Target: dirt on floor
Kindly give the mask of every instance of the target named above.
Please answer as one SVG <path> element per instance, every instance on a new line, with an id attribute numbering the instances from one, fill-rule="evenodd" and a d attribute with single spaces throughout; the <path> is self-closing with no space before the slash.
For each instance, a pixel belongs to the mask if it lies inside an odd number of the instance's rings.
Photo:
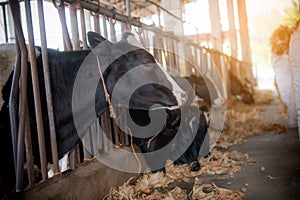
<path id="1" fill-rule="evenodd" d="M 201 170 L 197 172 L 190 172 L 187 166 L 175 166 L 170 162 L 166 168 L 166 174 L 162 173 L 148 173 L 139 177 L 133 177 L 126 181 L 123 185 L 111 188 L 105 199 L 198 199 L 298 199 L 300 194 L 299 190 L 300 186 L 300 144 L 297 131 L 296 129 L 289 129 L 286 127 L 287 121 L 286 116 L 283 112 L 282 114 L 275 97 L 273 91 L 268 90 L 266 91 L 257 91 L 255 97 L 255 105 L 247 105 L 237 101 L 232 103 L 227 112 L 227 122 L 230 128 L 221 134 L 216 145 L 212 150 L 210 156 L 206 158 L 200 158 Z"/>

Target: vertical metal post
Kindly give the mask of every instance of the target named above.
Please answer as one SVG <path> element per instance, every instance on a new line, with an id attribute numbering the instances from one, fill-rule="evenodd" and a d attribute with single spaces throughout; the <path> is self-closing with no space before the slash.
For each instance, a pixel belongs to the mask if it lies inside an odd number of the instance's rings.
<path id="1" fill-rule="evenodd" d="M 91 15 L 89 10 L 84 9 L 85 23 L 86 27 L 86 31 L 88 31 L 92 30 L 91 27 Z"/>
<path id="2" fill-rule="evenodd" d="M 91 129 L 90 133 L 91 133 L 91 153 L 94 157 L 98 152 L 98 148 L 99 148 L 98 144 L 97 131 L 97 125 L 98 121 L 97 120 L 94 122 L 93 123 L 90 129 Z"/>
<path id="3" fill-rule="evenodd" d="M 17 41 L 16 46 L 17 51 L 18 56 L 17 56 L 14 68 L 13 78 L 12 83 L 10 95 L 9 100 L 9 113 L 10 117 L 11 135 L 12 139 L 13 155 L 14 161 L 15 173 L 17 173 L 17 159 L 16 161 L 17 155 L 17 129 L 18 125 L 17 123 L 18 119 L 17 114 L 17 102 L 19 90 L 18 84 L 21 71 L 21 64 L 20 51 L 19 46 Z"/>
<path id="4" fill-rule="evenodd" d="M 92 154 L 93 154 L 92 136 L 92 131 L 90 126 L 89 128 L 86 132 L 85 136 L 82 140 L 82 141 L 84 145 L 83 144 L 83 149 L 84 159 L 90 159 Z"/>
<path id="5" fill-rule="evenodd" d="M 161 27 L 161 14 L 160 7 L 157 6 L 158 20 L 158 26 Z"/>
<path id="6" fill-rule="evenodd" d="M 115 28 L 114 25 L 115 27 L 115 22 L 113 20 L 115 19 L 109 18 L 110 30 L 111 41 L 114 42 L 116 42 L 116 37 Z"/>
<path id="7" fill-rule="evenodd" d="M 104 133 L 102 128 L 100 127 L 101 119 L 101 117 L 99 120 L 99 117 L 95 123 L 96 127 L 96 135 L 95 139 L 97 139 L 94 141 L 98 141 L 96 143 L 96 147 L 94 147 L 95 154 L 93 155 L 98 155 L 99 157 L 99 154 L 102 150 L 103 152 L 103 133 Z"/>
<path id="8" fill-rule="evenodd" d="M 194 64 L 193 68 L 195 68 L 195 66 L 198 66 L 198 48 L 195 44 L 194 49 Z M 195 73 L 195 70 L 193 70 L 192 73 Z"/>
<path id="9" fill-rule="evenodd" d="M 93 17 L 94 21 L 94 31 L 100 34 L 100 25 L 99 18 L 99 14 L 95 13 Z"/>
<path id="10" fill-rule="evenodd" d="M 5 4 L 2 5 L 3 16 L 4 30 L 5 38 L 5 42 L 8 43 L 8 33 L 7 30 L 8 32 L 7 27 L 7 22 L 6 15 Z"/>
<path id="11" fill-rule="evenodd" d="M 83 49 L 87 49 L 87 43 L 86 32 L 86 28 L 85 21 L 84 12 L 83 8 L 80 8 L 80 15 L 81 23 L 82 39 Z"/>
<path id="12" fill-rule="evenodd" d="M 106 134 L 106 137 L 103 137 L 104 145 L 104 150 L 105 152 L 109 150 L 113 149 L 112 140 L 112 134 L 111 123 L 109 113 L 109 111 L 106 111 L 101 117 L 101 121 L 103 132 L 103 134 Z"/>
<path id="13" fill-rule="evenodd" d="M 5 8 L 7 8 L 6 12 L 7 10 L 7 20 L 8 30 L 9 42 L 13 42 L 11 43 L 17 42 L 16 40 L 16 36 L 14 28 L 14 24 L 12 14 L 12 10 L 10 4 L 8 4 L 10 5 Z"/>
<path id="14" fill-rule="evenodd" d="M 126 0 L 125 5 L 126 3 L 126 14 L 128 18 L 127 17 L 127 21 L 124 25 L 124 31 L 131 31 L 131 11 L 130 0 Z"/>
<path id="15" fill-rule="evenodd" d="M 28 36 L 29 44 L 29 54 L 31 66 L 32 81 L 34 97 L 35 109 L 36 118 L 37 122 L 37 130 L 39 135 L 44 135 L 44 133 L 43 124 L 41 111 L 40 94 L 38 76 L 36 58 L 34 45 L 33 30 L 31 11 L 30 1 L 29 0 L 25 0 L 26 21 L 27 25 Z M 29 183 L 31 186 L 34 185 L 34 175 L 33 170 L 32 151 L 31 142 L 30 129 L 29 125 L 28 123 L 28 128 L 26 128 L 25 136 L 25 142 L 28 165 Z"/>
<path id="16" fill-rule="evenodd" d="M 21 54 L 21 75 L 20 84 L 21 90 L 20 88 L 19 111 L 19 126 L 18 131 L 16 161 L 17 164 L 16 169 L 16 191 L 19 192 L 21 191 L 23 187 L 22 182 L 23 184 L 23 176 L 24 154 L 24 143 L 25 131 L 26 123 L 29 123 L 28 117 L 26 121 L 26 112 L 28 112 L 28 108 L 26 107 L 27 103 L 27 72 L 28 68 L 27 63 L 27 49 L 25 43 L 25 39 L 23 33 L 20 16 L 20 9 L 19 4 L 17 0 L 12 0 L 9 2 L 11 8 L 14 24 L 15 29 L 15 33 L 17 37 L 17 52 L 18 58 Z"/>
<path id="17" fill-rule="evenodd" d="M 57 149 L 56 134 L 54 118 L 53 107 L 52 97 L 50 75 L 48 59 L 47 48 L 46 36 L 45 27 L 44 15 L 43 6 L 43 1 L 37 1 L 39 24 L 41 43 L 42 57 L 45 86 L 46 92 L 47 108 L 49 120 L 50 134 L 51 142 L 51 146 L 53 161 L 54 163 L 58 163 L 58 154 Z M 44 135 L 40 135 L 42 136 L 39 136 L 39 145 L 41 157 L 42 171 L 43 180 L 47 179 L 47 169 L 46 156 L 44 139 Z"/>
<path id="18" fill-rule="evenodd" d="M 70 169 L 73 170 L 76 168 L 76 146 L 69 154 L 69 161 Z"/>
<path id="19" fill-rule="evenodd" d="M 80 48 L 79 34 L 78 27 L 77 12 L 77 7 L 76 9 L 77 4 L 77 1 L 74 1 L 74 2 L 70 4 L 70 14 L 71 28 L 72 36 L 73 50 L 79 50 Z"/>
<path id="20" fill-rule="evenodd" d="M 103 25 L 104 36 L 107 40 L 108 36 L 107 23 L 106 17 L 103 17 L 102 19 Z"/>
<path id="21" fill-rule="evenodd" d="M 73 47 L 72 46 L 72 45 L 69 34 L 66 21 L 65 11 L 64 0 L 61 0 L 61 4 L 60 5 L 56 5 L 55 3 L 55 5 L 58 10 L 58 12 L 61 24 L 62 29 L 63 39 L 65 47 L 65 50 L 71 51 Z"/>
<path id="22" fill-rule="evenodd" d="M 37 67 L 35 50 L 34 45 L 34 38 L 32 20 L 31 11 L 30 0 L 25 0 L 26 18 L 28 32 L 29 48 L 31 68 L 32 79 L 33 91 L 34 96 L 35 110 L 37 125 L 37 129 L 39 137 L 41 137 L 41 135 L 44 135 L 44 130 L 42 116 L 42 112 L 40 98 L 40 94 L 39 83 Z M 54 170 L 55 174 L 59 170 L 57 161 L 54 161 L 53 166 L 54 164 Z"/>
<path id="23" fill-rule="evenodd" d="M 233 0 L 227 0 L 227 9 L 229 25 L 229 30 L 230 48 L 231 56 L 234 56 L 232 57 L 237 58 L 237 38 L 236 33 L 235 22 L 234 7 Z"/>
<path id="24" fill-rule="evenodd" d="M 28 179 L 29 187 L 33 187 L 35 184 L 34 164 L 33 159 L 32 146 L 31 137 L 30 124 L 28 121 L 25 126 L 25 147 L 26 157 L 27 169 Z M 26 118 L 29 119 L 29 115 L 28 110 L 27 108 Z M 28 109 L 28 104 L 26 106 Z"/>
<path id="25" fill-rule="evenodd" d="M 114 135 L 114 144 L 117 145 L 118 145 L 122 142 L 120 142 L 121 140 L 119 136 L 119 130 L 118 126 L 119 122 L 117 121 L 118 119 L 121 120 L 122 116 L 121 117 L 122 112 L 121 114 L 121 108 L 119 104 L 116 108 L 116 114 L 118 115 L 117 119 L 112 120 L 113 131 Z"/>
<path id="26" fill-rule="evenodd" d="M 250 43 L 248 26 L 248 22 L 247 13 L 246 4 L 245 0 L 238 0 L 237 3 L 238 8 L 238 12 L 240 28 L 240 39 L 241 43 L 242 57 L 243 61 L 247 63 L 248 64 L 246 72 L 246 77 L 250 80 L 254 79 L 253 78 L 252 67 L 251 52 Z"/>
<path id="27" fill-rule="evenodd" d="M 126 14 L 128 17 L 129 19 L 131 17 L 131 13 L 130 0 L 126 0 Z"/>

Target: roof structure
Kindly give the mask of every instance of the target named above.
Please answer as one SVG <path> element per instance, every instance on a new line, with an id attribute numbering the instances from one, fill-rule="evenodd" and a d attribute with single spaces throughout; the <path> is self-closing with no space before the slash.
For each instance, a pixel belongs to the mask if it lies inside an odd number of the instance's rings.
<path id="1" fill-rule="evenodd" d="M 158 7 L 161 6 L 161 0 L 130 0 L 131 15 L 132 17 L 141 18 L 149 16 L 158 13 Z M 124 0 L 84 0 L 87 1 L 91 1 L 99 3 L 99 4 L 105 6 L 113 8 L 111 9 L 115 9 L 120 13 L 125 14 L 126 12 L 126 1 Z M 182 0 L 184 4 L 191 2 L 196 0 Z"/>

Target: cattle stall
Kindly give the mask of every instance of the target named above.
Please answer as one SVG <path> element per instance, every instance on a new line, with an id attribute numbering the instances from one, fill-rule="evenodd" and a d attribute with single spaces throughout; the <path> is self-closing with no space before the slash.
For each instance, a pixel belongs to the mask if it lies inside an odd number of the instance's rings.
<path id="1" fill-rule="evenodd" d="M 49 123 L 53 167 L 54 175 L 60 171 L 58 158 L 53 110 L 52 95 L 48 62 L 46 26 L 48 20 L 44 15 L 44 4 L 52 3 L 58 13 L 52 13 L 59 16 L 59 25 L 62 31 L 61 35 L 64 51 L 71 51 L 89 49 L 86 35 L 89 30 L 99 33 L 109 40 L 115 42 L 121 39 L 121 32 L 131 31 L 139 41 L 140 45 L 154 55 L 155 59 L 164 66 L 172 74 L 177 71 L 181 76 L 207 74 L 214 80 L 226 99 L 230 97 L 229 70 L 243 83 L 251 78 L 248 72 L 251 64 L 239 60 L 224 53 L 199 44 L 189 38 L 166 31 L 162 28 L 142 23 L 139 19 L 130 17 L 130 6 L 127 7 L 127 15 L 120 13 L 113 7 L 104 5 L 93 1 L 80 0 L 36 1 L 36 7 L 32 7 L 33 1 L 25 0 L 20 2 L 16 1 L 1 2 L 4 25 L 5 41 L 8 42 L 8 22 L 6 10 L 11 8 L 16 38 L 17 60 L 14 69 L 13 87 L 11 91 L 10 104 L 10 121 L 12 127 L 13 158 L 16 176 L 16 191 L 20 192 L 33 187 L 35 183 L 34 165 L 32 155 L 32 148 L 28 115 L 28 103 L 26 99 L 27 81 L 33 81 L 34 105 L 38 134 L 38 142 L 41 166 L 41 175 L 40 182 L 48 180 L 48 159 L 45 151 L 45 139 L 43 135 L 44 129 L 42 119 L 40 96 L 40 86 L 37 79 L 35 45 L 35 37 L 39 36 L 42 58 L 44 69 L 45 85 Z M 100 119 L 101 127 L 108 137 L 101 137 L 100 124 L 96 120 L 86 131 L 85 142 L 90 143 L 91 148 L 88 152 L 81 144 L 68 154 L 69 168 L 74 169 L 86 159 L 90 159 L 97 154 L 104 154 L 112 149 L 130 145 L 130 139 L 127 134 L 123 134 L 107 111 Z M 31 65 L 32 80 L 27 79 L 27 70 L 25 66 L 27 62 L 27 54 Z M 37 9 L 38 19 L 34 19 L 39 25 L 37 34 L 33 26 L 33 17 L 34 9 Z M 26 159 L 27 185 L 23 185 L 23 171 Z M 67 19 L 70 19 L 70 27 L 67 26 Z M 122 124 L 126 124 L 126 119 L 122 119 Z M 184 56 L 182 52 L 181 47 L 184 47 Z M 26 34 L 27 41 L 23 38 Z M 26 20 L 20 20 L 23 16 Z M 208 37 L 206 43 L 210 42 Z M 28 44 L 27 49 L 24 43 Z M 17 82 L 21 83 L 19 87 Z M 19 114 L 16 113 L 19 108 Z"/>

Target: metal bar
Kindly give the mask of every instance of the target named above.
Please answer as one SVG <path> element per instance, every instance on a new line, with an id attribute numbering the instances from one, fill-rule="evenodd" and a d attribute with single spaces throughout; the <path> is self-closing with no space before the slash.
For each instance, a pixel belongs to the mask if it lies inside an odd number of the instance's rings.
<path id="1" fill-rule="evenodd" d="M 34 45 L 34 38 L 32 20 L 30 1 L 31 0 L 25 0 L 26 19 L 28 35 L 29 47 L 29 57 L 30 57 L 32 81 L 33 89 L 34 101 L 36 118 L 38 135 L 44 135 L 44 131 L 41 105 L 40 98 L 40 92 L 38 74 L 37 67 L 35 50 Z M 58 167 L 58 163 L 53 162 L 55 174 L 57 172 L 58 172 L 59 168 Z"/>
<path id="2" fill-rule="evenodd" d="M 91 27 L 91 15 L 90 11 L 89 11 L 85 9 L 84 10 L 85 22 L 86 30 L 88 31 L 92 30 Z"/>
<path id="3" fill-rule="evenodd" d="M 31 138 L 30 124 L 29 121 L 26 123 L 25 130 L 25 146 L 26 158 L 27 168 L 28 180 L 29 186 L 30 188 L 34 186 L 35 184 L 35 183 L 34 164 L 33 159 L 32 145 Z M 26 105 L 27 109 L 26 116 L 26 120 L 29 120 L 28 104 L 28 102 Z"/>
<path id="4" fill-rule="evenodd" d="M 93 154 L 93 146 L 91 141 L 92 139 L 91 131 L 91 127 L 89 127 L 89 128 L 86 132 L 85 136 L 82 140 L 83 144 L 83 149 L 84 159 L 89 159 L 91 158 L 91 154 Z"/>
<path id="5" fill-rule="evenodd" d="M 80 154 L 80 146 L 78 143 L 75 148 L 76 148 L 76 162 L 75 163 L 77 167 L 79 165 L 81 161 Z"/>
<path id="6" fill-rule="evenodd" d="M 66 47 L 65 50 L 71 51 L 73 49 L 69 34 L 69 32 L 67 26 L 65 12 L 64 0 L 61 0 L 61 4 L 55 7 L 57 7 L 57 8 L 60 20 L 62 29 L 63 38 L 65 46 Z"/>
<path id="7" fill-rule="evenodd" d="M 18 44 L 17 49 L 17 53 L 18 57 L 21 53 L 21 75 L 20 84 L 21 90 L 20 88 L 19 111 L 19 125 L 18 130 L 17 153 L 16 164 L 17 162 L 16 171 L 16 191 L 19 192 L 21 191 L 23 187 L 22 182 L 23 184 L 23 176 L 24 154 L 24 136 L 25 132 L 26 122 L 29 122 L 25 120 L 26 116 L 25 115 L 27 111 L 25 106 L 27 102 L 27 50 L 23 33 L 20 16 L 20 9 L 19 4 L 17 0 L 13 0 L 9 2 L 11 9 L 14 23 L 15 33 L 17 37 L 17 42 Z"/>
<path id="8" fill-rule="evenodd" d="M 5 42 L 8 43 L 8 37 L 7 22 L 6 15 L 5 4 L 3 4 L 2 7 L 3 15 L 4 29 L 5 38 Z"/>
<path id="9" fill-rule="evenodd" d="M 97 138 L 96 136 L 97 142 L 97 150 L 96 148 L 95 152 L 96 150 L 95 155 L 99 155 L 102 149 L 103 152 L 103 132 L 104 134 L 103 130 L 100 125 L 100 121 L 101 119 L 99 120 L 98 118 L 96 122 L 95 121 L 96 126 L 96 130 Z"/>
<path id="10" fill-rule="evenodd" d="M 112 9 L 99 5 L 91 1 L 80 1 L 81 7 L 83 8 L 110 18 L 112 18 L 117 21 L 125 23 L 129 22 L 128 21 L 128 16 L 116 12 Z M 136 19 L 132 18 L 131 20 L 130 18 L 131 25 L 133 25 L 137 27 L 143 27 L 144 29 L 148 29 L 154 32 L 160 32 L 161 30 L 160 28 L 145 24 Z M 178 40 L 180 40 L 179 36 L 175 36 L 174 34 L 167 32 L 165 32 L 164 35 L 175 39 Z M 75 1 L 73 0 L 65 0 L 65 2 L 70 3 L 70 4 Z"/>
<path id="11" fill-rule="evenodd" d="M 114 27 L 115 23 L 112 18 L 109 18 L 110 30 L 110 37 L 112 38 L 110 38 L 112 42 L 116 42 L 116 38 L 115 25 Z"/>
<path id="12" fill-rule="evenodd" d="M 125 23 L 121 23 L 121 32 L 125 32 L 126 30 L 126 24 Z"/>
<path id="13" fill-rule="evenodd" d="M 7 10 L 7 21 L 8 29 L 8 33 L 9 39 L 8 37 L 9 42 L 14 43 L 18 42 L 16 40 L 16 36 L 14 28 L 14 24 L 12 14 L 12 13 L 9 3 L 6 12 Z"/>
<path id="14" fill-rule="evenodd" d="M 104 37 L 107 38 L 108 38 L 108 32 L 107 28 L 107 24 L 106 20 L 107 22 L 106 17 L 104 17 L 102 18 L 103 22 L 103 27 L 104 31 L 103 29 L 104 33 Z"/>
<path id="15" fill-rule="evenodd" d="M 18 84 L 21 71 L 21 64 L 20 51 L 19 47 L 18 42 L 16 42 L 17 56 L 15 64 L 14 69 L 12 84 L 9 100 L 9 113 L 10 117 L 11 135 L 12 139 L 13 155 L 15 171 L 16 174 L 17 168 L 16 170 L 17 164 L 17 159 L 16 161 L 17 155 L 17 127 L 18 127 L 17 123 L 18 119 L 17 114 L 17 102 L 19 90 Z"/>
<path id="16" fill-rule="evenodd" d="M 51 145 L 52 155 L 53 161 L 54 163 L 58 163 L 58 155 L 57 148 L 56 135 L 54 118 L 53 107 L 52 98 L 50 76 L 48 60 L 47 47 L 44 16 L 43 5 L 43 1 L 37 1 L 38 14 L 39 22 L 40 33 L 41 43 L 42 57 L 45 86 L 46 91 L 47 109 L 48 114 L 50 131 Z M 46 156 L 44 139 L 44 135 L 39 135 L 39 146 L 41 158 L 42 170 L 42 174 L 43 180 L 47 180 L 47 169 Z"/>
<path id="17" fill-rule="evenodd" d="M 128 134 L 124 133 L 123 136 L 124 134 L 125 145 L 130 145 L 130 136 Z M 127 127 L 127 117 L 128 116 L 124 115 L 123 127 Z M 125 107 L 124 109 L 126 109 Z"/>
<path id="18" fill-rule="evenodd" d="M 105 117 L 105 114 L 103 114 L 100 116 L 101 122 L 102 133 L 103 135 L 102 139 L 103 143 L 102 141 L 103 145 L 103 151 L 106 152 L 109 150 L 108 147 L 108 140 L 106 134 L 107 136 L 107 125 Z"/>
<path id="19" fill-rule="evenodd" d="M 151 0 L 145 0 L 145 1 L 150 3 L 154 5 L 162 10 L 174 18 L 180 21 L 182 21 L 182 19 L 178 17 L 169 11 L 158 4 L 154 2 Z"/>
<path id="20" fill-rule="evenodd" d="M 117 124 L 114 122 L 112 122 L 113 127 L 114 139 L 114 143 L 115 145 L 119 145 L 120 144 L 119 131 Z"/>
<path id="21" fill-rule="evenodd" d="M 99 22 L 100 24 L 99 20 L 99 16 L 100 15 L 96 14 L 93 16 L 94 22 L 94 31 L 100 34 L 100 25 Z"/>
<path id="22" fill-rule="evenodd" d="M 73 170 L 76 168 L 76 146 L 69 154 L 69 161 L 70 169 Z"/>
<path id="23" fill-rule="evenodd" d="M 126 0 L 126 15 L 130 18 L 131 17 L 131 13 L 130 0 Z"/>
<path id="24" fill-rule="evenodd" d="M 228 15 L 229 29 L 229 35 L 230 47 L 231 55 L 236 58 L 237 58 L 237 40 L 235 24 L 235 17 L 234 13 L 235 13 L 233 0 L 227 0 L 227 11 Z"/>
<path id="25" fill-rule="evenodd" d="M 101 117 L 101 121 L 103 132 L 106 136 L 107 137 L 103 137 L 104 147 L 104 151 L 106 152 L 112 149 L 113 148 L 112 141 L 113 143 L 112 139 L 112 135 L 110 119 L 109 115 L 109 111 L 106 111 Z"/>
<path id="26" fill-rule="evenodd" d="M 91 151 L 93 156 L 95 156 L 98 151 L 97 149 L 98 147 L 97 135 L 98 137 L 97 132 L 97 127 L 96 129 L 97 124 L 95 124 L 99 122 L 95 121 L 91 126 Z"/>
<path id="27" fill-rule="evenodd" d="M 78 28 L 77 11 L 77 1 L 73 1 L 70 5 L 69 9 L 70 13 L 71 28 L 72 36 L 73 50 L 78 50 L 80 49 L 80 45 L 79 34 Z"/>
<path id="28" fill-rule="evenodd" d="M 87 44 L 86 31 L 85 19 L 84 12 L 83 8 L 80 8 L 80 15 L 81 23 L 82 39 L 83 49 L 87 49 L 88 48 Z"/>

